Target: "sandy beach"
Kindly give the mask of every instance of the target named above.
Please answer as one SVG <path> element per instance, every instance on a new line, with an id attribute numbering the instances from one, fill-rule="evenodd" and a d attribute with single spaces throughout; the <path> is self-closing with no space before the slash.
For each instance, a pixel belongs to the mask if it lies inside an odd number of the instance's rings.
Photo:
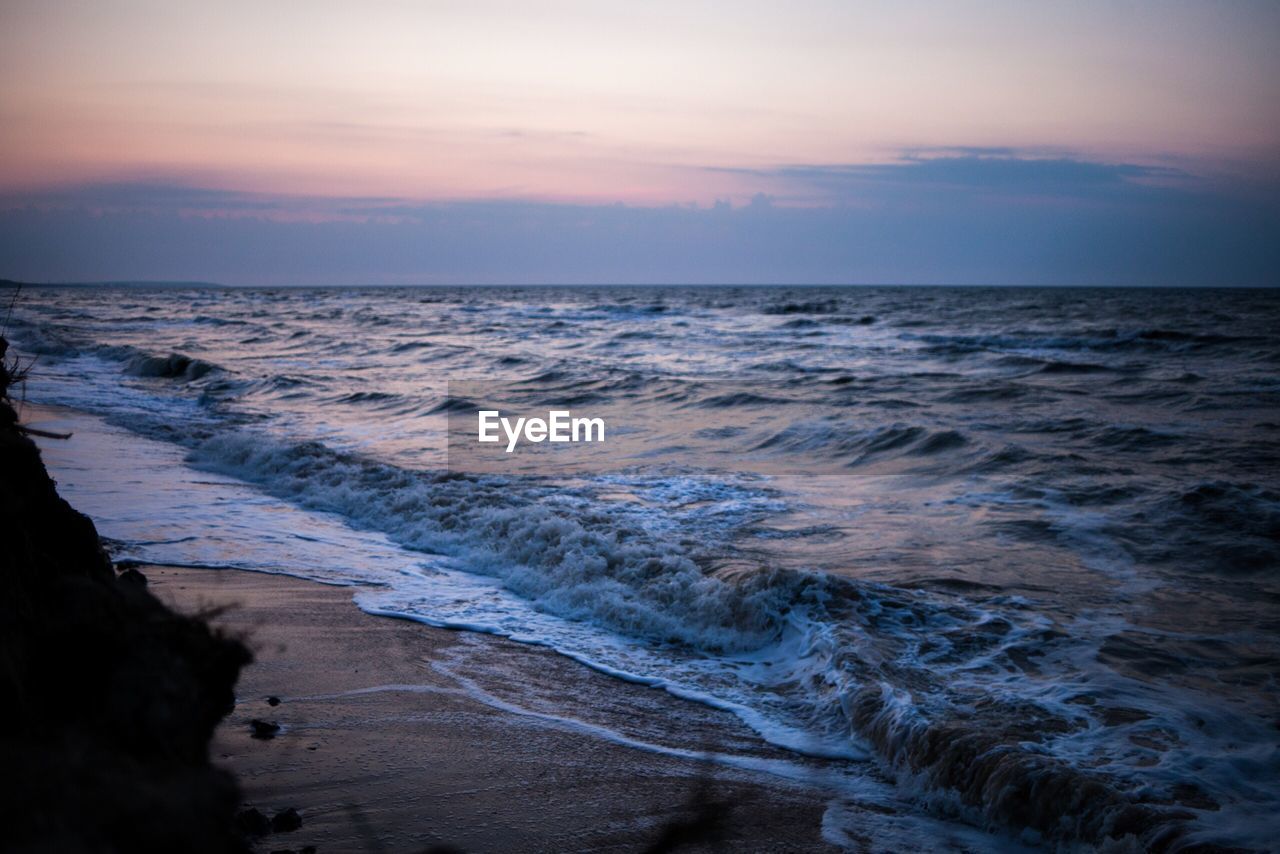
<path id="1" fill-rule="evenodd" d="M 548 651 L 490 637 L 364 614 L 351 602 L 352 590 L 268 574 L 142 566 L 156 596 L 186 614 L 221 607 L 214 624 L 244 638 L 256 656 L 237 684 L 235 710 L 221 724 L 211 748 L 214 763 L 237 774 L 247 804 L 268 816 L 295 807 L 304 821 L 300 830 L 264 838 L 258 850 L 415 851 L 443 845 L 466 851 L 629 851 L 662 850 L 806 851 L 835 850 L 820 837 L 826 802 L 821 789 L 699 758 L 708 749 L 750 763 L 784 759 L 730 715 L 600 674 Z M 251 737 L 252 719 L 279 723 L 281 731 L 268 741 Z"/>

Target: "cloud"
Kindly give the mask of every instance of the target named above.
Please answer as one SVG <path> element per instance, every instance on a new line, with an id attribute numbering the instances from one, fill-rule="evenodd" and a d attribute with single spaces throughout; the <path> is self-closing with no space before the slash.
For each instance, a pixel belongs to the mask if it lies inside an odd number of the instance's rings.
<path id="1" fill-rule="evenodd" d="M 784 165 L 761 169 L 729 169 L 719 170 L 769 183 L 790 198 L 839 204 L 945 200 L 947 193 L 973 193 L 1053 200 L 1096 199 L 1125 196 L 1157 183 L 1166 187 L 1192 188 L 1198 179 L 1185 171 L 1164 167 L 1124 163 L 1106 163 L 1066 157 L 1030 157 L 1012 148 L 915 149 L 892 163 L 874 163 Z"/>
<path id="2" fill-rule="evenodd" d="M 717 170 L 740 176 L 745 204 L 704 207 L 642 207 L 503 200 L 430 202 L 382 197 L 306 197 L 274 196 L 153 182 L 90 185 L 4 201 L 0 209 L 0 276 L 40 281 L 178 279 L 253 284 L 449 283 L 896 283 L 1199 285 L 1280 285 L 1280 195 L 1271 187 L 1233 188 L 1167 168 L 1051 156 L 1027 157 L 1009 148 L 916 151 L 885 164 L 786 165 L 765 169 Z"/>
<path id="3" fill-rule="evenodd" d="M 80 210 L 99 213 L 143 212 L 211 216 L 269 216 L 283 219 L 341 217 L 344 211 L 352 211 L 352 215 L 365 216 L 379 206 L 395 205 L 402 200 L 391 197 L 317 197 L 260 193 L 205 187 L 179 182 L 160 180 L 138 180 L 111 182 L 94 182 L 33 192 L 11 193 L 0 197 L 0 208 L 26 208 L 44 210 Z"/>

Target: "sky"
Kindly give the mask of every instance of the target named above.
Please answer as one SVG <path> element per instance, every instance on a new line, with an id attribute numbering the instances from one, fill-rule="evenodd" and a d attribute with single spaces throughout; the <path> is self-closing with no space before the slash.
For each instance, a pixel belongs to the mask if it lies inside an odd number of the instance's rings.
<path id="1" fill-rule="evenodd" d="M 1280 285 L 1280 2 L 1085 0 L 1078 2 L 580 2 L 84 2 L 4 0 L 0 4 L 0 276 L 40 281 L 158 279 L 250 284 L 640 282 Z"/>

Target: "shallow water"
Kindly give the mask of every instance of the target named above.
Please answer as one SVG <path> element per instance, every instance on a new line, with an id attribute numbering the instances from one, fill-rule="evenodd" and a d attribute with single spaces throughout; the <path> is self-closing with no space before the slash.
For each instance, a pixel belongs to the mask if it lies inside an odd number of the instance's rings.
<path id="1" fill-rule="evenodd" d="M 1036 844 L 1091 844 L 1127 828 L 1145 845 L 1173 839 L 1268 847 L 1280 801 L 1276 675 L 1280 661 L 1280 296 L 1261 291 L 861 288 L 204 289 L 27 289 L 9 329 L 21 352 L 38 357 L 26 397 L 104 418 L 79 422 L 98 439 L 49 450 L 69 500 L 92 514 L 122 557 L 286 572 L 365 586 L 357 600 L 367 610 L 504 634 L 551 646 L 598 668 L 734 711 L 772 743 L 887 774 L 918 810 L 920 828 L 942 816 Z M 614 472 L 488 476 L 450 473 L 445 438 L 449 388 L 512 385 L 597 406 L 676 407 L 751 426 L 743 432 L 666 437 Z M 718 466 L 725 450 L 752 449 L 770 466 Z"/>

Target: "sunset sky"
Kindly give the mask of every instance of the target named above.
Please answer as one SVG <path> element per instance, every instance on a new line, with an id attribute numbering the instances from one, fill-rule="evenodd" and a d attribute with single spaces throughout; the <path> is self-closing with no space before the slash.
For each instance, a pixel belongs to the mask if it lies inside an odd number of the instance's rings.
<path id="1" fill-rule="evenodd" d="M 1120 284 L 1280 284 L 1280 4 L 1272 2 L 712 2 L 644 3 L 476 2 L 332 3 L 6 2 L 0 15 L 0 276 L 46 279 L 210 279 L 234 283 L 551 281 L 1042 282 Z"/>

